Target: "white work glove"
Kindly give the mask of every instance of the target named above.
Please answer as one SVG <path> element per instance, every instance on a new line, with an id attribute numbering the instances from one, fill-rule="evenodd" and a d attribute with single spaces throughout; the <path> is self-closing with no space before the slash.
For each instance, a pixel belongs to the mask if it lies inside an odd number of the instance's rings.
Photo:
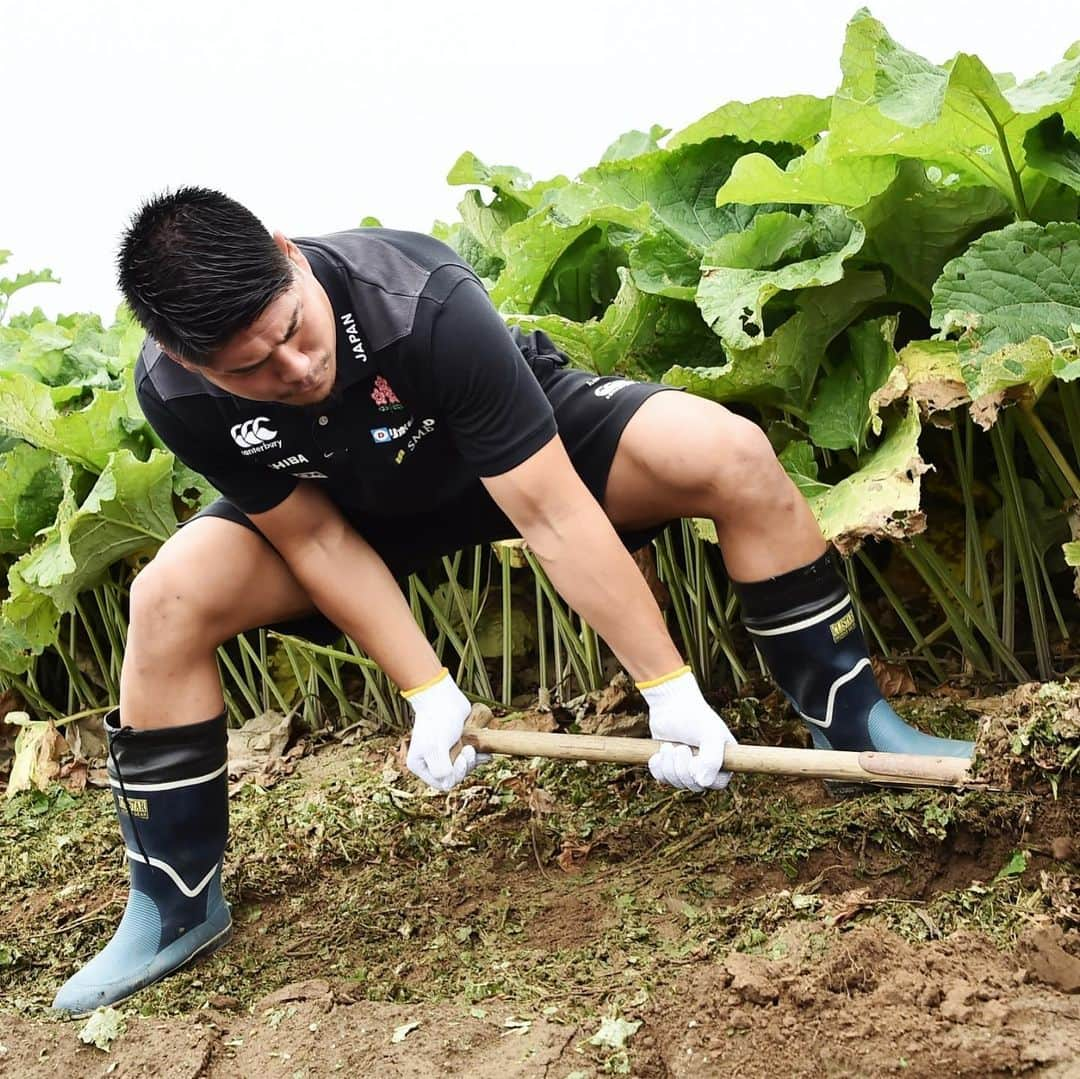
<path id="1" fill-rule="evenodd" d="M 724 789 L 730 780 L 732 773 L 721 771 L 726 744 L 737 744 L 724 721 L 706 702 L 688 665 L 663 678 L 636 684 L 649 706 L 650 731 L 653 737 L 665 743 L 649 760 L 650 773 L 662 783 L 699 792 L 705 789 Z M 697 754 L 692 753 L 690 746 L 699 747 Z"/>
<path id="2" fill-rule="evenodd" d="M 464 746 L 452 763 L 449 752 L 460 738 L 472 706 L 444 667 L 434 680 L 402 693 L 413 707 L 415 718 L 406 760 L 409 769 L 431 787 L 445 791 L 456 785 L 479 763 L 488 758 L 486 754 L 479 759 L 473 746 Z"/>

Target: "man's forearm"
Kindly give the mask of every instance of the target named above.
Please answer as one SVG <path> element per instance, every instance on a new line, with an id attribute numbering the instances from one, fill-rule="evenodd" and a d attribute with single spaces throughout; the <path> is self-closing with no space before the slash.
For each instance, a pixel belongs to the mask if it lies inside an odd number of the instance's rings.
<path id="1" fill-rule="evenodd" d="M 441 667 L 437 656 L 418 626 L 396 581 L 378 554 L 352 528 L 344 527 L 327 529 L 310 537 L 302 546 L 284 556 L 290 568 L 320 611 L 357 642 L 360 646 L 401 689 L 409 689 L 430 680 Z"/>
<path id="2" fill-rule="evenodd" d="M 598 503 L 589 496 L 522 529 L 524 537 L 562 597 L 604 638 L 636 682 L 661 677 L 682 665 L 683 660 L 669 634 L 662 615 L 645 580 Z"/>

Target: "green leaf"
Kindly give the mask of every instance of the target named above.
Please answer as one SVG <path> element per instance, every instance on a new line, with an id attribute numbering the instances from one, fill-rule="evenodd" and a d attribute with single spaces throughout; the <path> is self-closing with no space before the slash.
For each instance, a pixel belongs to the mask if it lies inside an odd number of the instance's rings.
<path id="1" fill-rule="evenodd" d="M 783 142 L 795 144 L 806 144 L 828 126 L 832 98 L 821 98 L 809 95 L 794 95 L 786 97 L 761 98 L 750 103 L 735 101 L 722 106 L 678 132 L 668 140 L 667 150 L 717 137 L 732 136 L 746 142 Z"/>
<path id="2" fill-rule="evenodd" d="M 622 135 L 607 148 L 601 158 L 601 162 L 609 162 L 634 157 L 659 150 L 659 140 L 669 134 L 671 129 L 665 128 L 660 125 L 652 125 L 649 132 L 644 132 L 633 130 Z"/>
<path id="3" fill-rule="evenodd" d="M 560 260 L 567 258 L 574 266 L 575 271 L 588 263 L 582 257 L 582 246 L 574 251 L 574 245 L 583 240 L 585 251 L 591 254 L 599 246 L 606 246 L 603 226 L 608 223 L 603 213 L 586 215 L 577 225 L 564 226 L 545 213 L 538 213 L 509 228 L 502 239 L 507 264 L 491 292 L 492 303 L 503 313 L 531 313 L 550 282 L 558 277 Z M 650 216 L 648 207 L 642 207 L 635 213 L 626 216 L 640 232 L 648 227 Z"/>
<path id="4" fill-rule="evenodd" d="M 1053 223 L 1042 227 L 1026 221 L 980 236 L 963 255 L 949 262 L 934 287 L 931 323 L 945 334 L 962 333 L 964 342 L 980 356 L 990 356 L 1008 344 L 1019 344 L 1038 334 L 1057 344 L 1070 341 L 1070 326 L 1080 323 L 1080 223 Z"/>
<path id="5" fill-rule="evenodd" d="M 818 467 L 812 443 L 800 439 L 789 443 L 778 455 L 778 459 L 792 480 L 807 499 L 828 491 L 830 485 L 818 480 Z"/>
<path id="6" fill-rule="evenodd" d="M 60 283 L 59 279 L 55 277 L 50 269 L 39 271 L 29 271 L 21 273 L 12 278 L 0 278 L 0 319 L 2 319 L 12 296 L 17 292 L 32 285 L 40 283 Z M 6 263 L 11 255 L 10 251 L 0 250 L 0 265 Z"/>
<path id="7" fill-rule="evenodd" d="M 828 139 L 824 138 L 814 148 L 792 161 L 784 168 L 765 155 L 754 153 L 745 154 L 736 164 L 729 179 L 716 193 L 717 205 L 736 203 L 742 204 L 779 203 L 816 204 L 859 207 L 889 187 L 897 172 L 896 158 L 852 155 L 834 159 L 828 156 Z"/>
<path id="8" fill-rule="evenodd" d="M 58 409 L 56 404 L 70 396 L 72 391 L 81 395 L 81 387 L 68 387 L 55 390 L 20 373 L 0 370 L 0 430 L 16 436 L 36 446 L 49 449 L 95 472 L 100 472 L 111 454 L 121 448 L 139 449 L 143 444 L 141 438 L 131 436 L 131 431 L 145 426 L 134 397 L 130 376 L 122 390 L 94 390 L 91 402 L 83 408 L 65 412 Z"/>
<path id="9" fill-rule="evenodd" d="M 946 186 L 931 181 L 921 162 L 903 161 L 889 189 L 850 213 L 866 228 L 866 239 L 859 258 L 886 266 L 892 274 L 889 296 L 925 312 L 929 311 L 933 285 L 950 259 L 962 253 L 970 242 L 987 229 L 1007 223 L 1011 217 L 1008 203 L 996 190 L 985 187 Z"/>
<path id="10" fill-rule="evenodd" d="M 465 226 L 487 253 L 503 259 L 503 237 L 507 229 L 524 219 L 527 212 L 520 202 L 497 195 L 490 204 L 485 204 L 478 190 L 469 190 L 458 208 Z"/>
<path id="11" fill-rule="evenodd" d="M 899 352 L 897 362 L 880 388 L 872 394 L 869 403 L 872 430 L 876 435 L 881 433 L 880 409 L 905 396 L 915 400 L 926 414 L 951 410 L 970 401 L 961 364 L 960 347 L 956 341 L 923 340 L 911 342 Z"/>
<path id="12" fill-rule="evenodd" d="M 556 315 L 536 316 L 511 316 L 508 321 L 521 327 L 527 333 L 539 329 L 548 334 L 559 349 L 566 352 L 576 366 L 602 374 L 609 374 L 619 364 L 632 364 L 636 350 L 640 347 L 646 347 L 655 339 L 657 321 L 662 313 L 663 299 L 643 293 L 635 285 L 627 269 L 619 270 L 621 285 L 615 300 L 606 310 L 602 318 L 578 322 Z"/>
<path id="13" fill-rule="evenodd" d="M 927 468 L 918 451 L 918 439 L 921 430 L 917 404 L 911 401 L 905 418 L 898 423 L 858 471 L 846 477 L 829 490 L 810 499 L 810 505 L 825 536 L 844 554 L 852 553 L 866 538 L 904 539 L 925 530 L 925 516 L 920 509 L 920 477 Z"/>
<path id="14" fill-rule="evenodd" d="M 1021 876 L 1028 868 L 1027 851 L 1016 851 L 994 877 L 994 882 L 1005 880 Z"/>
<path id="15" fill-rule="evenodd" d="M 458 158 L 447 177 L 447 182 L 453 185 L 475 184 L 489 187 L 505 199 L 519 202 L 524 209 L 533 210 L 539 206 L 546 192 L 569 183 L 568 179 L 561 175 L 547 181 L 534 182 L 528 174 L 512 166 L 487 166 L 470 152 L 465 152 Z"/>
<path id="16" fill-rule="evenodd" d="M 809 415 L 809 432 L 814 443 L 820 447 L 837 450 L 851 449 L 860 454 L 871 423 L 870 398 L 883 384 L 897 359 L 893 345 L 897 324 L 896 315 L 854 325 L 847 331 L 848 355 L 821 383 Z"/>
<path id="17" fill-rule="evenodd" d="M 11 670 L 25 650 L 36 652 L 55 641 L 58 613 L 72 610 L 77 594 L 96 584 L 109 566 L 137 552 L 153 551 L 173 533 L 177 524 L 172 504 L 172 455 L 155 450 L 147 461 L 142 461 L 123 449 L 112 456 L 81 507 L 77 507 L 69 485 L 55 522 L 36 546 L 12 565 L 8 575 L 9 596 L 0 609 L 0 623 L 7 632 L 0 634 L 0 667 Z"/>
<path id="18" fill-rule="evenodd" d="M 1053 223 L 1044 227 L 1025 221 L 982 236 L 963 255 L 949 262 L 934 287 L 931 321 L 944 334 L 959 335 L 961 370 L 974 403 L 973 414 L 985 427 L 993 423 L 1006 390 L 1029 385 L 1035 394 L 1072 359 L 1074 327 L 1080 323 L 1080 223 Z"/>
<path id="19" fill-rule="evenodd" d="M 1080 137 L 1066 129 L 1061 115 L 1055 113 L 1028 131 L 1024 139 L 1024 147 L 1028 163 L 1047 175 L 1080 192 Z"/>
<path id="20" fill-rule="evenodd" d="M 49 451 L 20 442 L 0 457 L 0 553 L 22 553 L 30 546 L 36 533 L 52 522 L 63 495 L 63 484 L 56 457 Z"/>
<path id="21" fill-rule="evenodd" d="M 837 283 L 844 275 L 844 261 L 860 250 L 865 236 L 864 227 L 836 207 L 824 207 L 803 220 L 785 212 L 759 214 L 744 232 L 720 238 L 706 252 L 702 261 L 702 273 L 696 299 L 705 320 L 720 337 L 727 349 L 745 349 L 760 344 L 765 332 L 762 308 L 775 294 Z"/>
<path id="22" fill-rule="evenodd" d="M 829 126 L 829 154 L 834 160 L 871 155 L 897 155 L 918 158 L 953 169 L 964 183 L 994 185 L 1022 216 L 1026 213 L 1024 186 L 1039 182 L 1034 172 L 1025 177 L 1024 137 L 1027 131 L 1052 113 L 1060 112 L 1069 124 L 1080 105 L 1080 57 L 1069 57 L 1048 71 L 1019 84 L 997 80 L 977 57 L 960 53 L 945 66 L 936 65 L 900 46 L 864 8 L 849 23 L 841 62 L 844 78 L 834 97 Z"/>
<path id="23" fill-rule="evenodd" d="M 805 290 L 796 297 L 794 314 L 759 345 L 752 348 L 728 350 L 726 365 L 699 367 L 672 366 L 661 380 L 665 384 L 681 386 L 707 398 L 721 402 L 733 401 L 778 405 L 800 414 L 806 410 L 822 356 L 829 343 L 872 302 L 885 294 L 885 284 L 881 273 L 849 272 L 845 279 L 832 286 Z"/>

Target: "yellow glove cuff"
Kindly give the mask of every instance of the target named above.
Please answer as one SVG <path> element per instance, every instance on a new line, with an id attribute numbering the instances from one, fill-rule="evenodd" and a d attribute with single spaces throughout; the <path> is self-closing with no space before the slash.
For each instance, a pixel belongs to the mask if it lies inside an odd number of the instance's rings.
<path id="1" fill-rule="evenodd" d="M 437 675 L 428 681 L 420 685 L 407 690 L 401 691 L 401 697 L 407 699 L 437 684 L 449 675 L 447 667 L 442 667 Z"/>
<path id="2" fill-rule="evenodd" d="M 689 665 L 684 665 L 675 671 L 655 679 L 635 683 L 635 687 L 639 690 L 650 689 L 681 677 L 692 670 Z"/>

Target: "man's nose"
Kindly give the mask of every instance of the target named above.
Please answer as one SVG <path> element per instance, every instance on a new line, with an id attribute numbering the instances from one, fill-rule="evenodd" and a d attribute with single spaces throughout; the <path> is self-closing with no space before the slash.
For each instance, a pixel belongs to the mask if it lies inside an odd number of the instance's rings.
<path id="1" fill-rule="evenodd" d="M 278 348 L 276 359 L 279 376 L 283 381 L 290 383 L 303 382 L 308 377 L 310 370 L 310 364 L 306 355 L 299 350 L 286 346 Z"/>

